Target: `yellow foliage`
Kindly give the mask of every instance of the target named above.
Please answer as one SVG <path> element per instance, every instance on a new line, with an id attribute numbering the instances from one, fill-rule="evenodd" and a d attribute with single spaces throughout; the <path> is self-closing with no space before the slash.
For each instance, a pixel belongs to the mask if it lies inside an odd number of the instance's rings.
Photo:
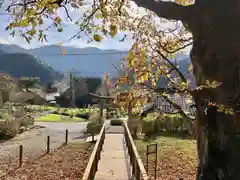
<path id="1" fill-rule="evenodd" d="M 187 6 L 188 5 L 190 5 L 194 3 L 194 0 L 175 0 L 176 3 Z"/>
<path id="2" fill-rule="evenodd" d="M 104 38 L 98 34 L 95 34 L 93 37 L 93 39 L 97 42 L 99 42 Z"/>
<path id="3" fill-rule="evenodd" d="M 62 42 L 58 43 L 58 47 L 61 49 L 61 54 L 64 55 L 66 54 L 66 50 L 62 47 L 62 43 L 60 43 Z"/>
<path id="4" fill-rule="evenodd" d="M 110 2 L 103 0 L 96 0 L 90 5 L 88 1 L 80 0 L 74 0 L 69 3 L 83 15 L 78 19 L 73 19 L 80 32 L 83 32 L 90 37 L 93 41 L 101 42 L 105 36 L 115 37 L 120 32 L 132 32 L 133 36 L 133 45 L 124 61 L 123 66 L 127 72 L 133 72 L 134 82 L 131 82 L 127 76 L 120 77 L 116 84 L 116 87 L 124 83 L 130 84 L 133 88 L 127 102 L 133 99 L 144 99 L 142 96 L 146 94 L 145 90 L 147 85 L 148 91 L 156 90 L 158 80 L 164 77 L 170 81 L 169 88 L 178 89 L 186 94 L 190 92 L 188 84 L 184 77 L 178 70 L 178 68 L 170 59 L 175 57 L 179 50 L 183 48 L 186 44 L 190 44 L 188 30 L 183 27 L 177 25 L 169 29 L 164 27 L 165 20 L 159 20 L 162 24 L 159 26 L 156 22 L 156 14 L 148 11 L 140 13 L 134 9 L 130 0 L 121 1 L 117 0 L 113 0 Z M 62 24 L 65 19 L 58 16 L 56 12 L 60 6 L 69 10 L 65 4 L 57 4 L 55 0 L 32 1 L 31 5 L 17 5 L 13 4 L 9 7 L 9 11 L 15 15 L 5 30 L 12 30 L 11 35 L 14 36 L 15 32 L 19 32 L 21 36 L 25 38 L 29 44 L 34 37 L 41 41 L 47 41 L 46 29 L 42 25 L 51 20 L 53 25 L 59 33 L 64 31 Z M 197 81 L 201 78 L 202 84 L 196 90 L 201 90 L 204 88 L 218 88 L 222 83 L 215 81 L 205 81 L 202 77 L 196 77 Z M 194 3 L 194 0 L 175 0 L 176 3 L 186 6 Z M 62 55 L 66 55 L 66 50 L 59 44 Z M 71 14 L 66 11 L 66 15 L 71 21 Z M 192 72 L 193 66 L 189 65 L 188 72 Z M 141 85 L 149 80 L 151 82 L 144 86 Z M 226 110 L 225 113 L 231 113 L 231 110 Z M 141 103 L 136 101 L 136 105 Z M 133 89 L 137 87 L 139 89 Z"/>

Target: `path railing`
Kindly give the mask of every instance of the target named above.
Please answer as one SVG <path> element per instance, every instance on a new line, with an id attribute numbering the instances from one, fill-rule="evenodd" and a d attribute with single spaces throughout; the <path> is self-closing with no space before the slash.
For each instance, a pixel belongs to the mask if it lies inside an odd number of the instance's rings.
<path id="1" fill-rule="evenodd" d="M 124 133 L 126 145 L 128 149 L 128 153 L 130 157 L 130 162 L 132 166 L 132 174 L 135 180 L 141 180 L 139 179 L 145 180 L 149 180 L 149 178 L 147 174 L 141 159 L 138 153 L 137 149 L 135 145 L 129 129 L 126 121 L 122 121 L 124 122 Z"/>
<path id="2" fill-rule="evenodd" d="M 104 123 L 101 130 L 99 135 L 99 139 L 97 141 L 95 145 L 92 153 L 87 166 L 84 173 L 82 180 L 94 180 L 94 178 L 98 168 L 98 162 L 99 162 L 102 149 L 105 137 L 105 123 Z"/>

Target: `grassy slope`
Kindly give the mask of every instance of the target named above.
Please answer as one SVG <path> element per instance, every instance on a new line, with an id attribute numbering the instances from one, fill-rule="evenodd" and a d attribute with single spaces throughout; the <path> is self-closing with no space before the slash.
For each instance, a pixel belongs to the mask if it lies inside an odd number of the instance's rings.
<path id="1" fill-rule="evenodd" d="M 182 178 L 185 180 L 191 180 L 195 179 L 196 167 L 196 145 L 195 140 L 186 139 L 182 139 L 174 137 L 166 137 L 160 136 L 155 140 L 151 140 L 147 141 L 139 140 L 136 141 L 136 145 L 139 153 L 142 158 L 144 164 L 146 165 L 146 145 L 153 143 L 158 143 L 158 160 L 157 175 L 158 179 L 171 180 Z M 153 159 L 149 165 L 149 173 L 151 177 L 154 173 L 153 168 L 154 170 Z"/>

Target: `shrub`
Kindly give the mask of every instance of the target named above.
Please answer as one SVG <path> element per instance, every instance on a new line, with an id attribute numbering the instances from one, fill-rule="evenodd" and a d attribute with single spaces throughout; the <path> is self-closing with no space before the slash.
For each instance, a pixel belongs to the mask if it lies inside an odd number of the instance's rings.
<path id="1" fill-rule="evenodd" d="M 59 111 L 53 111 L 52 114 L 58 114 L 56 115 L 60 114 Z"/>
<path id="2" fill-rule="evenodd" d="M 89 119 L 90 116 L 89 113 L 79 114 L 79 113 L 74 116 L 85 119 Z"/>
<path id="3" fill-rule="evenodd" d="M 87 130 L 86 133 L 89 134 L 96 134 L 100 133 L 102 126 L 102 124 L 98 124 L 94 122 L 88 122 L 87 126 Z"/>
<path id="4" fill-rule="evenodd" d="M 20 129 L 20 125 L 19 121 L 11 119 L 10 119 L 3 124 L 2 125 L 0 131 L 0 138 L 11 138 L 15 137 L 18 133 Z"/>
<path id="5" fill-rule="evenodd" d="M 12 114 L 16 117 L 21 117 L 25 115 L 25 111 L 20 109 L 17 110 Z"/>
<path id="6" fill-rule="evenodd" d="M 22 126 L 21 126 L 19 130 L 19 133 L 24 133 L 22 132 L 26 131 L 26 127 Z"/>
<path id="7" fill-rule="evenodd" d="M 65 112 L 64 112 L 59 115 L 68 116 L 69 114 Z"/>
<path id="8" fill-rule="evenodd" d="M 25 111 L 31 113 L 35 113 L 37 111 L 32 108 L 27 107 L 26 106 Z"/>
<path id="9" fill-rule="evenodd" d="M 101 124 L 102 122 L 102 116 L 101 118 L 100 113 L 91 113 L 88 120 L 91 122 L 94 122 L 96 124 Z"/>
<path id="10" fill-rule="evenodd" d="M 119 113 L 117 109 L 115 108 L 108 108 L 106 112 L 108 113 L 106 113 L 106 117 L 107 119 L 111 118 L 115 118 L 119 116 Z"/>
<path id="11" fill-rule="evenodd" d="M 0 119 L 4 119 L 5 117 L 5 115 L 4 114 L 0 114 Z"/>
<path id="12" fill-rule="evenodd" d="M 92 133 L 96 134 L 100 132 L 101 131 L 102 123 L 102 119 L 100 115 L 100 113 L 92 113 L 89 115 L 89 119 L 88 119 L 89 121 L 87 125 L 87 129 L 86 133 L 88 134 L 92 134 Z"/>
<path id="13" fill-rule="evenodd" d="M 110 124 L 114 126 L 119 126 L 123 125 L 123 121 L 121 120 L 115 119 L 117 120 L 112 120 L 111 119 Z"/>
<path id="14" fill-rule="evenodd" d="M 166 131 L 171 132 L 186 133 L 190 132 L 192 130 L 191 121 L 191 120 L 185 118 L 179 115 L 165 115 L 165 116 L 161 121 L 161 125 L 163 130 Z"/>
<path id="15" fill-rule="evenodd" d="M 147 136 L 148 136 L 162 132 L 178 133 L 185 134 L 193 134 L 193 126 L 191 121 L 179 115 L 165 115 L 160 118 L 161 119 L 156 119 L 152 118 L 152 120 L 142 120 L 141 122 L 142 132 Z"/>
<path id="16" fill-rule="evenodd" d="M 22 126 L 26 128 L 28 128 L 28 127 L 33 125 L 34 123 L 34 118 L 31 116 L 27 116 L 21 119 L 20 120 L 20 128 Z"/>
<path id="17" fill-rule="evenodd" d="M 140 120 L 131 120 L 127 122 L 128 126 L 128 127 L 133 138 L 136 138 L 137 137 L 137 133 L 139 132 L 141 125 Z"/>
<path id="18" fill-rule="evenodd" d="M 147 136 L 149 136 L 155 133 L 157 130 L 155 126 L 156 122 L 154 121 L 148 121 L 142 120 L 141 123 L 142 133 L 143 133 Z"/>

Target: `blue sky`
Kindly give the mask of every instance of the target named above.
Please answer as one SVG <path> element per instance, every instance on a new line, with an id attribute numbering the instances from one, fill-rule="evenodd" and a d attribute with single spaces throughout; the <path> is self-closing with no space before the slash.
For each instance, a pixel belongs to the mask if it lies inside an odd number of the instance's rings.
<path id="1" fill-rule="evenodd" d="M 1 14 L 7 12 L 5 11 L 7 3 L 5 3 L 1 9 L 0 7 L 0 21 L 2 24 L 0 27 L 0 43 L 5 43 L 16 44 L 22 47 L 27 48 L 34 48 L 45 45 L 53 44 L 57 44 L 60 42 L 66 42 L 62 45 L 69 46 L 78 47 L 80 48 L 92 46 L 97 47 L 101 49 L 108 49 L 127 50 L 131 47 L 132 41 L 131 34 L 127 33 L 127 37 L 124 42 L 119 42 L 123 37 L 125 33 L 121 33 L 119 32 L 115 38 L 109 38 L 105 37 L 105 39 L 100 43 L 95 42 L 89 43 L 86 37 L 82 36 L 81 35 L 82 39 L 74 39 L 70 41 L 66 41 L 70 38 L 78 31 L 78 27 L 74 24 L 74 21 L 79 19 L 82 15 L 83 10 L 89 7 L 85 7 L 81 8 L 81 11 L 73 8 L 69 8 L 69 13 L 73 21 L 66 20 L 66 14 L 64 9 L 59 9 L 57 14 L 64 19 L 63 26 L 63 32 L 59 33 L 55 27 L 50 28 L 47 32 L 48 38 L 48 43 L 37 42 L 37 38 L 33 40 L 30 45 L 21 37 L 16 35 L 13 39 L 9 34 L 9 31 L 5 31 L 5 27 L 9 24 L 10 20 L 10 16 Z M 168 21 L 163 23 L 162 19 L 156 18 L 156 22 L 160 27 L 164 28 L 168 28 L 176 24 L 174 24 Z M 139 8 L 133 4 L 132 8 L 138 8 L 140 15 L 147 13 L 143 8 Z M 48 20 L 44 25 L 45 29 L 53 21 Z M 9 2 L 9 0 L 5 0 L 5 2 Z M 185 51 L 189 52 L 189 48 Z M 92 0 L 86 0 L 88 2 Z M 131 12 L 134 13 L 136 12 Z"/>
<path id="2" fill-rule="evenodd" d="M 10 20 L 10 16 L 2 14 L 1 13 L 5 13 L 4 6 L 0 9 L 0 22 L 2 23 L 0 27 L 0 43 L 5 43 L 16 44 L 20 46 L 28 49 L 29 48 L 34 48 L 45 45 L 52 44 L 56 44 L 60 42 L 65 42 L 64 45 L 78 47 L 82 48 L 92 46 L 97 47 L 101 49 L 111 49 L 128 50 L 131 46 L 132 43 L 131 34 L 128 34 L 128 35 L 124 42 L 120 42 L 118 41 L 122 38 L 125 33 L 118 33 L 116 37 L 112 39 L 113 38 L 106 38 L 100 43 L 95 42 L 89 43 L 88 44 L 87 38 L 82 37 L 81 39 L 74 39 L 70 41 L 66 41 L 76 33 L 78 29 L 77 27 L 73 22 L 69 21 L 64 21 L 64 28 L 62 33 L 58 33 L 56 28 L 54 27 L 50 28 L 47 33 L 48 35 L 48 43 L 45 43 L 37 42 L 37 39 L 35 39 L 29 44 L 21 37 L 17 35 L 13 38 L 9 35 L 10 31 L 5 31 L 6 26 L 9 24 Z M 69 13 L 72 19 L 77 20 L 80 16 L 81 18 L 81 13 L 76 10 L 72 8 Z M 65 13 L 63 9 L 60 9 L 58 12 L 61 17 L 66 17 Z M 47 26 L 47 24 L 44 25 Z"/>

